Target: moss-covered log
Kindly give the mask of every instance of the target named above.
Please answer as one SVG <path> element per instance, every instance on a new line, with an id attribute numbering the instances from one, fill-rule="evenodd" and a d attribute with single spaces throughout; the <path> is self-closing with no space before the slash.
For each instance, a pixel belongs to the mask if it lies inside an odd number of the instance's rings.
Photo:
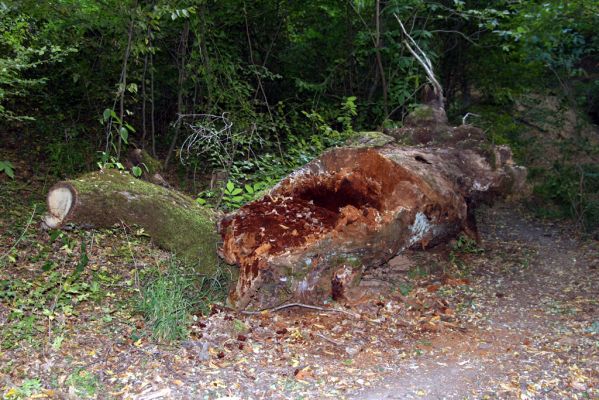
<path id="1" fill-rule="evenodd" d="M 463 231 L 476 237 L 473 209 L 477 203 L 506 195 L 523 187 L 526 170 L 514 165 L 508 147 L 489 147 L 486 151 L 452 148 L 401 147 L 390 143 L 376 148 L 341 148 L 332 150 L 291 174 L 262 199 L 246 205 L 220 222 L 223 241 L 222 253 L 226 261 L 240 266 L 240 276 L 236 286 L 230 293 L 230 302 L 240 308 L 267 308 L 289 301 L 318 302 L 343 292 L 343 285 L 353 285 L 358 281 L 364 268 L 383 263 L 410 247 L 424 248 Z"/>
<path id="2" fill-rule="evenodd" d="M 44 217 L 44 224 L 50 228 L 59 228 L 68 222 L 99 227 L 111 227 L 122 222 L 128 226 L 135 225 L 143 228 L 157 245 L 176 254 L 177 256 L 199 264 L 199 270 L 208 273 L 212 272 L 218 264 L 217 249 L 216 219 L 211 211 L 201 207 L 190 198 L 178 192 L 137 179 L 129 174 L 113 170 L 105 170 L 87 174 L 77 179 L 57 183 L 50 190 L 47 197 L 49 214 Z"/>

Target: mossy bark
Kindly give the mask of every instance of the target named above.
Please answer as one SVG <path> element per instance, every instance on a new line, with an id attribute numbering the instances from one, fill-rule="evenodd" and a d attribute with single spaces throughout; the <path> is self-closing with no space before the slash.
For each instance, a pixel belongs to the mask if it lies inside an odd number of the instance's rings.
<path id="1" fill-rule="evenodd" d="M 146 150 L 138 149 L 134 149 L 130 154 L 128 159 L 132 166 L 139 166 L 142 170 L 142 174 L 146 174 L 152 177 L 154 174 L 162 172 L 162 165 L 160 161 L 152 157 Z"/>
<path id="2" fill-rule="evenodd" d="M 349 147 L 359 148 L 374 147 L 381 147 L 389 144 L 394 142 L 396 139 L 381 132 L 375 131 L 360 131 L 349 137 L 345 144 Z"/>
<path id="3" fill-rule="evenodd" d="M 50 213 L 44 220 L 49 227 L 59 227 L 69 222 L 90 225 L 97 227 L 111 227 L 122 222 L 128 226 L 136 225 L 144 229 L 156 244 L 165 249 L 190 262 L 198 263 L 198 272 L 210 274 L 218 267 L 217 247 L 218 239 L 216 232 L 216 218 L 212 211 L 201 207 L 186 195 L 135 178 L 131 175 L 114 170 L 105 170 L 87 174 L 77 179 L 57 183 L 50 190 L 48 196 L 48 206 Z M 57 208 L 56 203 L 61 201 L 60 196 L 69 197 L 68 202 Z"/>

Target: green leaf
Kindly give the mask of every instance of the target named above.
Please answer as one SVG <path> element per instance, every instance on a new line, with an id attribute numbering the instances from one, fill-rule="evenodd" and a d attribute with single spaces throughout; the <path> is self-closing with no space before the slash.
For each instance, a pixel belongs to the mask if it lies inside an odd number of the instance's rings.
<path id="1" fill-rule="evenodd" d="M 80 249 L 81 253 L 80 259 L 75 271 L 75 274 L 79 275 L 80 274 L 81 274 L 87 265 L 89 261 L 88 254 L 87 256 L 85 241 L 83 241 L 82 240 Z"/>
<path id="2" fill-rule="evenodd" d="M 14 174 L 14 170 L 12 168 L 5 166 L 4 169 L 4 171 L 8 177 L 9 176 L 12 179 L 14 179 L 15 175 Z"/>
<path id="3" fill-rule="evenodd" d="M 255 189 L 250 185 L 246 184 L 245 187 L 246 192 L 250 194 L 254 194 L 255 193 Z"/>
<path id="4" fill-rule="evenodd" d="M 64 339 L 64 336 L 60 335 L 54 339 L 54 340 L 51 346 L 54 351 L 58 351 L 61 347 L 62 343 Z"/>
<path id="5" fill-rule="evenodd" d="M 207 203 L 205 199 L 201 198 L 197 198 L 196 201 L 197 205 L 198 204 L 202 206 L 207 204 L 205 203 Z"/>
<path id="6" fill-rule="evenodd" d="M 140 177 L 142 174 L 142 170 L 139 166 L 135 166 L 131 168 L 131 171 L 135 177 Z"/>
<path id="7" fill-rule="evenodd" d="M 238 195 L 243 192 L 243 190 L 239 188 L 235 188 L 231 193 L 231 195 Z"/>
<path id="8" fill-rule="evenodd" d="M 129 134 L 127 129 L 125 126 L 121 126 L 121 127 L 119 130 L 119 132 L 120 136 L 124 143 L 128 144 L 128 134 Z"/>
<path id="9" fill-rule="evenodd" d="M 111 112 L 114 112 L 110 109 L 108 108 L 104 110 L 103 115 L 103 119 L 104 121 L 108 121 L 111 116 Z"/>
<path id="10" fill-rule="evenodd" d="M 42 270 L 45 272 L 47 272 L 54 268 L 55 265 L 54 262 L 50 261 L 46 261 L 46 263 L 42 266 Z"/>
<path id="11" fill-rule="evenodd" d="M 235 184 L 230 181 L 228 181 L 226 185 L 226 187 L 227 191 L 232 192 L 235 188 Z"/>

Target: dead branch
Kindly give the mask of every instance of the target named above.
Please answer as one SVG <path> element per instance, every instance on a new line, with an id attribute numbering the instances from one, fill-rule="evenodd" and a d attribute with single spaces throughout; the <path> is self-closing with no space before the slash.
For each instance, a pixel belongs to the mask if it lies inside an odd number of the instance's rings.
<path id="1" fill-rule="evenodd" d="M 403 33 L 407 39 L 403 41 L 409 51 L 423 67 L 426 73 L 428 79 L 431 83 L 438 98 L 439 106 L 443 108 L 443 103 L 444 99 L 442 86 L 436 78 L 434 72 L 431 60 L 407 31 L 404 25 L 398 15 L 394 14 L 400 26 Z"/>

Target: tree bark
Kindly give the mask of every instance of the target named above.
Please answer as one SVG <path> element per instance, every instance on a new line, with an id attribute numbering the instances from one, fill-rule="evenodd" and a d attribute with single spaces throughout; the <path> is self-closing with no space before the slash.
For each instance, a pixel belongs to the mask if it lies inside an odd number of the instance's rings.
<path id="1" fill-rule="evenodd" d="M 150 93 L 150 111 L 151 133 L 151 153 L 153 157 L 156 157 L 156 151 L 155 128 L 155 106 L 154 75 L 154 71 L 153 54 L 151 51 L 150 56 Z M 150 38 L 150 47 L 152 42 Z"/>
<path id="2" fill-rule="evenodd" d="M 476 237 L 476 229 L 473 210 L 476 205 L 510 193 L 523 185 L 526 170 L 513 165 L 509 148 L 498 147 L 486 152 L 463 148 L 423 147 L 403 147 L 390 143 L 377 148 L 340 148 L 332 150 L 293 173 L 279 184 L 262 199 L 246 205 L 221 221 L 222 255 L 227 262 L 240 266 L 239 280 L 229 296 L 230 303 L 238 308 L 262 309 L 293 301 L 318 303 L 330 297 L 340 281 L 356 282 L 366 267 L 383 263 L 410 247 L 425 248 L 456 235 L 461 231 Z"/>
<path id="3" fill-rule="evenodd" d="M 184 84 L 186 80 L 186 63 L 189 34 L 189 20 L 186 19 L 181 37 L 180 52 L 179 71 L 178 84 L 179 88 L 178 89 L 177 112 L 178 116 L 184 114 L 184 100 L 183 96 L 184 88 Z M 165 170 L 168 166 L 171 158 L 174 152 L 177 142 L 181 127 L 180 124 L 176 124 L 174 136 L 170 145 L 164 164 Z"/>
<path id="4" fill-rule="evenodd" d="M 146 90 L 146 77 L 148 62 L 148 54 L 146 53 L 144 57 L 144 66 L 143 70 L 141 83 L 142 95 L 142 134 L 141 145 L 142 149 L 146 149 L 146 138 L 147 134 L 146 123 L 146 105 L 147 101 Z"/>
<path id="5" fill-rule="evenodd" d="M 388 104 L 387 85 L 385 73 L 382 60 L 381 49 L 382 45 L 381 38 L 381 0 L 376 0 L 375 25 L 375 47 L 377 64 L 379 71 L 381 82 L 383 94 L 383 103 L 384 111 L 385 115 L 388 115 Z"/>
<path id="6" fill-rule="evenodd" d="M 48 228 L 59 228 L 69 223 L 108 228 L 121 223 L 127 226 L 137 225 L 145 230 L 156 244 L 183 259 L 197 264 L 199 273 L 211 274 L 218 266 L 217 248 L 218 236 L 215 229 L 216 217 L 210 210 L 200 207 L 190 198 L 178 192 L 137 179 L 128 174 L 113 170 L 104 170 L 87 174 L 77 179 L 57 183 L 50 190 L 47 197 L 48 213 L 44 218 L 43 223 Z"/>

